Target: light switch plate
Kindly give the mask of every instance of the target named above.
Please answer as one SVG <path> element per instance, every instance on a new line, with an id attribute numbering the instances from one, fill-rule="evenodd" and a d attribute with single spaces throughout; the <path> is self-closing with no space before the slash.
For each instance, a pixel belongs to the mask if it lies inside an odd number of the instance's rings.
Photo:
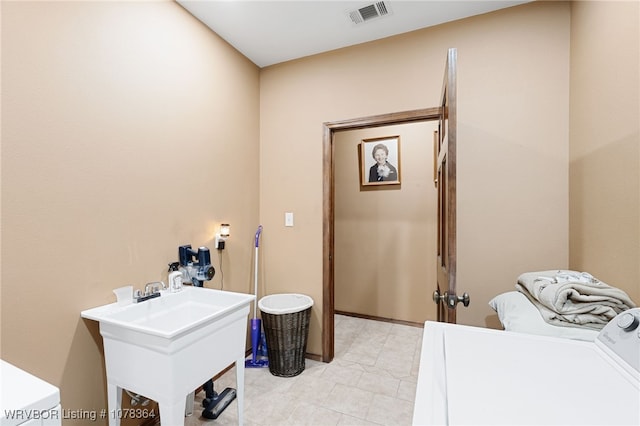
<path id="1" fill-rule="evenodd" d="M 293 212 L 285 212 L 285 226 L 288 227 L 293 227 L 294 225 L 294 219 Z"/>

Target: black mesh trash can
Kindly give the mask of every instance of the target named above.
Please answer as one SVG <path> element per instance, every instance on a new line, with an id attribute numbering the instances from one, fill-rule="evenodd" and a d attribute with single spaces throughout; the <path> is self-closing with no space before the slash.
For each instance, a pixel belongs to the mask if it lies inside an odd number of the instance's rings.
<path id="1" fill-rule="evenodd" d="M 258 303 L 261 313 L 262 321 L 266 339 L 269 367 L 271 374 L 282 377 L 290 377 L 297 376 L 305 370 L 305 359 L 311 310 L 314 301 L 308 296 L 300 294 L 275 294 L 262 297 Z"/>

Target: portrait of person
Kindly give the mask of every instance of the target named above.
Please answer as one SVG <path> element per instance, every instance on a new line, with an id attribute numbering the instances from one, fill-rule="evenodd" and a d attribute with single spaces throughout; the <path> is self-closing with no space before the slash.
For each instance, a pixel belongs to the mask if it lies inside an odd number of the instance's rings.
<path id="1" fill-rule="evenodd" d="M 364 185 L 371 184 L 396 184 L 400 183 L 400 177 L 398 169 L 399 166 L 399 137 L 383 138 L 363 141 L 363 147 L 362 151 L 364 157 L 362 175 L 362 180 Z M 398 164 L 397 168 L 395 164 Z"/>
<path id="2" fill-rule="evenodd" d="M 388 161 L 389 151 L 388 147 L 384 143 L 379 143 L 374 146 L 372 153 L 372 155 L 376 163 L 370 167 L 369 176 L 369 182 L 394 181 L 398 181 L 397 169 Z"/>

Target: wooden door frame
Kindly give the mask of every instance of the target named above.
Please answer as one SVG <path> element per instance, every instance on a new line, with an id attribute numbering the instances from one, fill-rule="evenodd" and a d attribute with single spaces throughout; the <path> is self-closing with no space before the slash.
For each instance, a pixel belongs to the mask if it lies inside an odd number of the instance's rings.
<path id="1" fill-rule="evenodd" d="M 441 115 L 441 107 L 421 109 L 324 123 L 323 128 L 323 282 L 322 325 L 322 362 L 331 362 L 334 357 L 334 315 L 335 311 L 334 298 L 334 264 L 333 260 L 334 250 L 334 159 L 335 152 L 334 147 L 334 132 L 378 127 L 424 121 L 437 121 Z M 430 143 L 429 137 L 425 135 L 425 143 Z"/>

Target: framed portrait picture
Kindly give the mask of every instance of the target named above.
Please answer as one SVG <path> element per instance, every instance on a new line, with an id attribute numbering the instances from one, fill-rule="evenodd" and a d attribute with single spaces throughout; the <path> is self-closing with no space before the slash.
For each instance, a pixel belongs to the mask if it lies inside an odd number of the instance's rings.
<path id="1" fill-rule="evenodd" d="M 362 156 L 361 167 L 361 182 L 363 186 L 374 185 L 398 185 L 401 183 L 400 166 L 400 136 L 389 136 L 386 137 L 367 139 L 362 140 L 360 152 Z"/>

